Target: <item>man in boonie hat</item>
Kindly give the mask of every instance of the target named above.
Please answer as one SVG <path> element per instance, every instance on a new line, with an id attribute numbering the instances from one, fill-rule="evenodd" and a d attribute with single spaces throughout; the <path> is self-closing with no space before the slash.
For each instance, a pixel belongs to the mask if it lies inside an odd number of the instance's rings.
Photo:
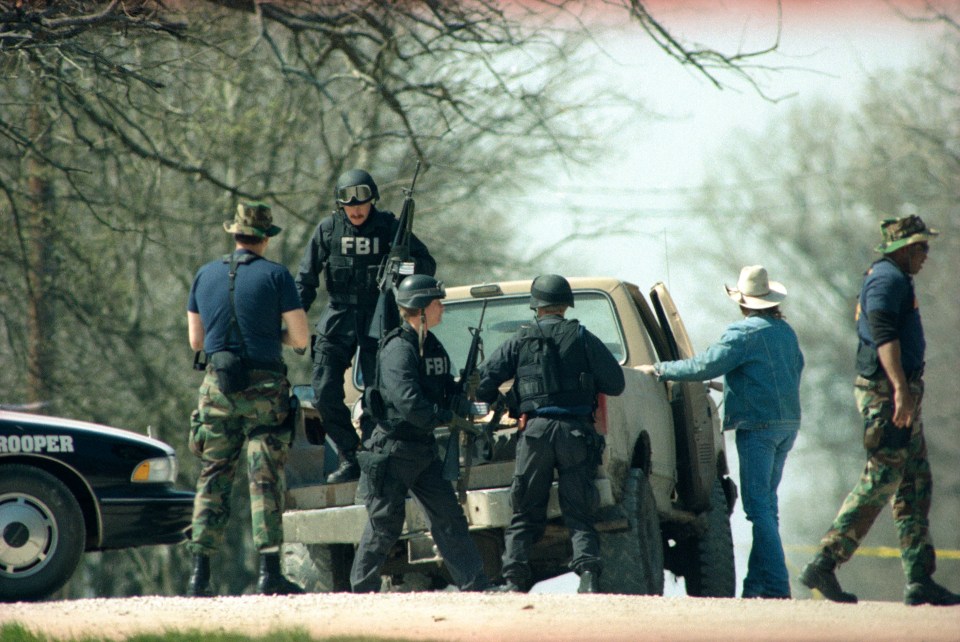
<path id="1" fill-rule="evenodd" d="M 801 582 L 833 601 L 856 602 L 856 596 L 841 589 L 833 569 L 851 558 L 883 508 L 896 495 L 892 508 L 899 535 L 901 561 L 907 581 L 904 593 L 905 604 L 960 605 L 960 597 L 931 579 L 935 568 L 935 551 L 930 538 L 928 514 L 931 501 L 932 478 L 926 450 L 921 413 L 925 340 L 912 277 L 920 271 L 928 256 L 930 240 L 939 234 L 927 226 L 918 215 L 887 219 L 881 223 L 881 242 L 875 249 L 884 255 L 870 266 L 864 277 L 857 308 L 858 349 L 855 394 L 864 423 L 864 444 L 868 460 L 858 483 L 845 500 L 820 545 L 818 553 L 801 574 Z"/>
<path id="2" fill-rule="evenodd" d="M 236 213 L 233 219 L 224 222 L 223 227 L 226 232 L 236 235 L 241 235 L 261 239 L 276 236 L 283 229 L 273 224 L 271 209 L 268 205 L 260 202 L 238 204 Z"/>
<path id="3" fill-rule="evenodd" d="M 689 359 L 639 366 L 640 370 L 661 380 L 680 381 L 702 381 L 724 376 L 723 430 L 736 430 L 736 442 L 740 465 L 740 489 L 746 517 L 752 524 L 752 545 L 742 591 L 743 598 L 787 599 L 791 597 L 789 578 L 778 528 L 777 491 L 787 456 L 795 441 L 801 420 L 800 381 L 804 360 L 796 334 L 783 317 L 779 307 L 788 294 L 782 283 L 770 280 L 766 269 L 758 264 L 742 268 L 735 289 L 725 285 L 726 295 L 739 305 L 744 318 L 729 325 L 718 342 Z"/>
<path id="4" fill-rule="evenodd" d="M 188 335 L 192 349 L 206 352 L 207 362 L 197 407 L 191 414 L 189 444 L 192 452 L 200 458 L 201 468 L 197 483 L 191 534 L 187 547 L 193 555 L 193 569 L 186 592 L 189 597 L 209 597 L 216 593 L 210 578 L 210 556 L 218 550 L 224 538 L 236 466 L 244 452 L 249 473 L 253 541 L 260 554 L 260 573 L 256 592 L 263 594 L 287 594 L 304 592 L 281 574 L 279 553 L 283 538 L 281 518 L 284 506 L 285 486 L 283 466 L 293 433 L 287 418 L 290 411 L 290 386 L 282 356 L 281 344 L 304 351 L 309 337 L 308 323 L 291 274 L 283 265 L 262 258 L 270 239 L 282 230 L 273 223 L 270 207 L 262 203 L 239 203 L 233 220 L 223 223 L 224 230 L 235 237 L 236 250 L 201 267 L 195 277 L 188 300 Z"/>

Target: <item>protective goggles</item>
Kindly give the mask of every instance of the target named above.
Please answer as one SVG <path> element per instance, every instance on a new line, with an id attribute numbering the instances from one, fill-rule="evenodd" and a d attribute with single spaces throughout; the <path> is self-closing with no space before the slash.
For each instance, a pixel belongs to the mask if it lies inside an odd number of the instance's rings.
<path id="1" fill-rule="evenodd" d="M 371 188 L 365 184 L 354 185 L 338 188 L 336 193 L 338 202 L 342 204 L 358 204 L 366 202 L 373 198 L 373 194 Z"/>

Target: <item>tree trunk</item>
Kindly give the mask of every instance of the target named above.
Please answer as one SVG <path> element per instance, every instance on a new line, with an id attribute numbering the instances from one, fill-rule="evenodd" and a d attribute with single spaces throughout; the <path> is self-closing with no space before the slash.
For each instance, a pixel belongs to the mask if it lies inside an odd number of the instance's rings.
<path id="1" fill-rule="evenodd" d="M 54 367 L 54 338 L 55 308 L 51 287 L 56 277 L 57 268 L 53 246 L 55 237 L 54 226 L 54 199 L 53 188 L 42 156 L 49 148 L 49 126 L 41 104 L 41 90 L 34 92 L 36 102 L 32 105 L 29 119 L 30 137 L 34 147 L 26 156 L 27 184 L 29 199 L 27 215 L 27 254 L 26 258 L 28 346 L 27 379 L 27 402 L 49 404 L 52 396 L 52 379 Z M 47 405 L 48 412 L 53 409 Z"/>

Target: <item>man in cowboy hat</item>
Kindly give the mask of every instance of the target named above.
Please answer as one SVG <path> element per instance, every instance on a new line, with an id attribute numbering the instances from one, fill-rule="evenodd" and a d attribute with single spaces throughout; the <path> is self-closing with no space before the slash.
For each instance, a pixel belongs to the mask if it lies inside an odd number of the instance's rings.
<path id="1" fill-rule="evenodd" d="M 927 456 L 920 410 L 924 387 L 923 375 L 925 340 L 912 277 L 921 270 L 929 250 L 929 241 L 939 233 L 927 227 L 919 216 L 913 215 L 881 222 L 882 242 L 875 250 L 884 254 L 866 271 L 857 307 L 858 346 L 855 397 L 864 422 L 864 444 L 868 460 L 857 484 L 845 500 L 813 559 L 804 569 L 799 580 L 809 588 L 819 590 L 828 600 L 856 603 L 856 596 L 842 590 L 833 569 L 851 558 L 885 504 L 895 496 L 892 509 L 899 536 L 903 569 L 907 579 L 904 597 L 905 604 L 960 605 L 960 596 L 934 582 L 935 552 L 929 534 L 928 516 L 931 499 L 932 478 Z"/>
<path id="2" fill-rule="evenodd" d="M 201 460 L 189 548 L 193 555 L 193 570 L 186 594 L 193 597 L 211 596 L 209 556 L 220 546 L 229 516 L 230 499 L 236 467 L 244 451 L 249 478 L 253 539 L 260 553 L 260 575 L 256 592 L 267 595 L 303 592 L 280 572 L 279 551 L 282 540 L 281 519 L 285 489 L 282 469 L 293 434 L 285 421 L 289 412 L 290 387 L 281 353 L 281 344 L 304 350 L 310 333 L 292 275 L 284 266 L 262 258 L 270 239 L 282 230 L 273 223 L 270 208 L 263 203 L 240 203 L 234 219 L 224 223 L 224 230 L 235 237 L 236 251 L 202 266 L 195 276 L 188 300 L 188 331 L 191 348 L 206 351 L 209 361 L 199 392 L 198 408 L 191 414 L 190 448 Z"/>
<path id="3" fill-rule="evenodd" d="M 725 287 L 727 295 L 739 305 L 744 318 L 728 326 L 720 341 L 690 359 L 639 366 L 640 370 L 661 380 L 700 381 L 725 376 L 723 430 L 736 430 L 742 500 L 747 519 L 752 523 L 753 541 L 748 563 L 748 572 L 743 584 L 742 598 L 790 598 L 790 585 L 779 530 L 777 490 L 787 456 L 795 441 L 801 418 L 799 386 L 804 360 L 795 332 L 784 319 L 779 306 L 787 296 L 783 284 L 769 280 L 767 270 L 760 265 L 742 268 L 736 288 Z"/>

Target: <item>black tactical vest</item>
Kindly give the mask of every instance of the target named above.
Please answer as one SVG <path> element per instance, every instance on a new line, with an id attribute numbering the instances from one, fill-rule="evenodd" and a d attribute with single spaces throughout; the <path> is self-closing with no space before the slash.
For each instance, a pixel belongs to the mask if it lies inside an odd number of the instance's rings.
<path id="1" fill-rule="evenodd" d="M 543 324 L 533 323 L 522 328 L 517 335 L 521 343 L 514 386 L 521 413 L 529 413 L 545 407 L 570 407 L 585 406 L 592 409 L 596 402 L 596 392 L 580 325 L 576 320 L 565 319 L 557 323 Z"/>
<path id="2" fill-rule="evenodd" d="M 376 277 L 382 260 L 390 251 L 394 218 L 391 214 L 372 209 L 362 234 L 349 222 L 345 213 L 339 209 L 334 215 L 333 233 L 330 242 L 330 254 L 325 271 L 326 287 L 332 302 L 356 305 L 375 305 L 379 294 Z"/>
<path id="3" fill-rule="evenodd" d="M 446 398 L 450 372 L 450 359 L 445 349 L 433 335 L 428 333 L 424 342 L 423 355 L 419 360 L 418 371 L 420 386 L 426 400 L 442 408 L 446 407 L 447 402 Z M 425 433 L 423 429 L 407 423 L 391 404 L 384 403 L 385 419 L 382 423 L 392 437 L 399 439 L 412 439 L 427 440 L 432 439 L 432 431 Z M 419 354 L 418 338 L 415 333 L 401 327 L 387 332 L 381 345 L 381 350 L 390 341 L 398 338 L 411 344 Z"/>

